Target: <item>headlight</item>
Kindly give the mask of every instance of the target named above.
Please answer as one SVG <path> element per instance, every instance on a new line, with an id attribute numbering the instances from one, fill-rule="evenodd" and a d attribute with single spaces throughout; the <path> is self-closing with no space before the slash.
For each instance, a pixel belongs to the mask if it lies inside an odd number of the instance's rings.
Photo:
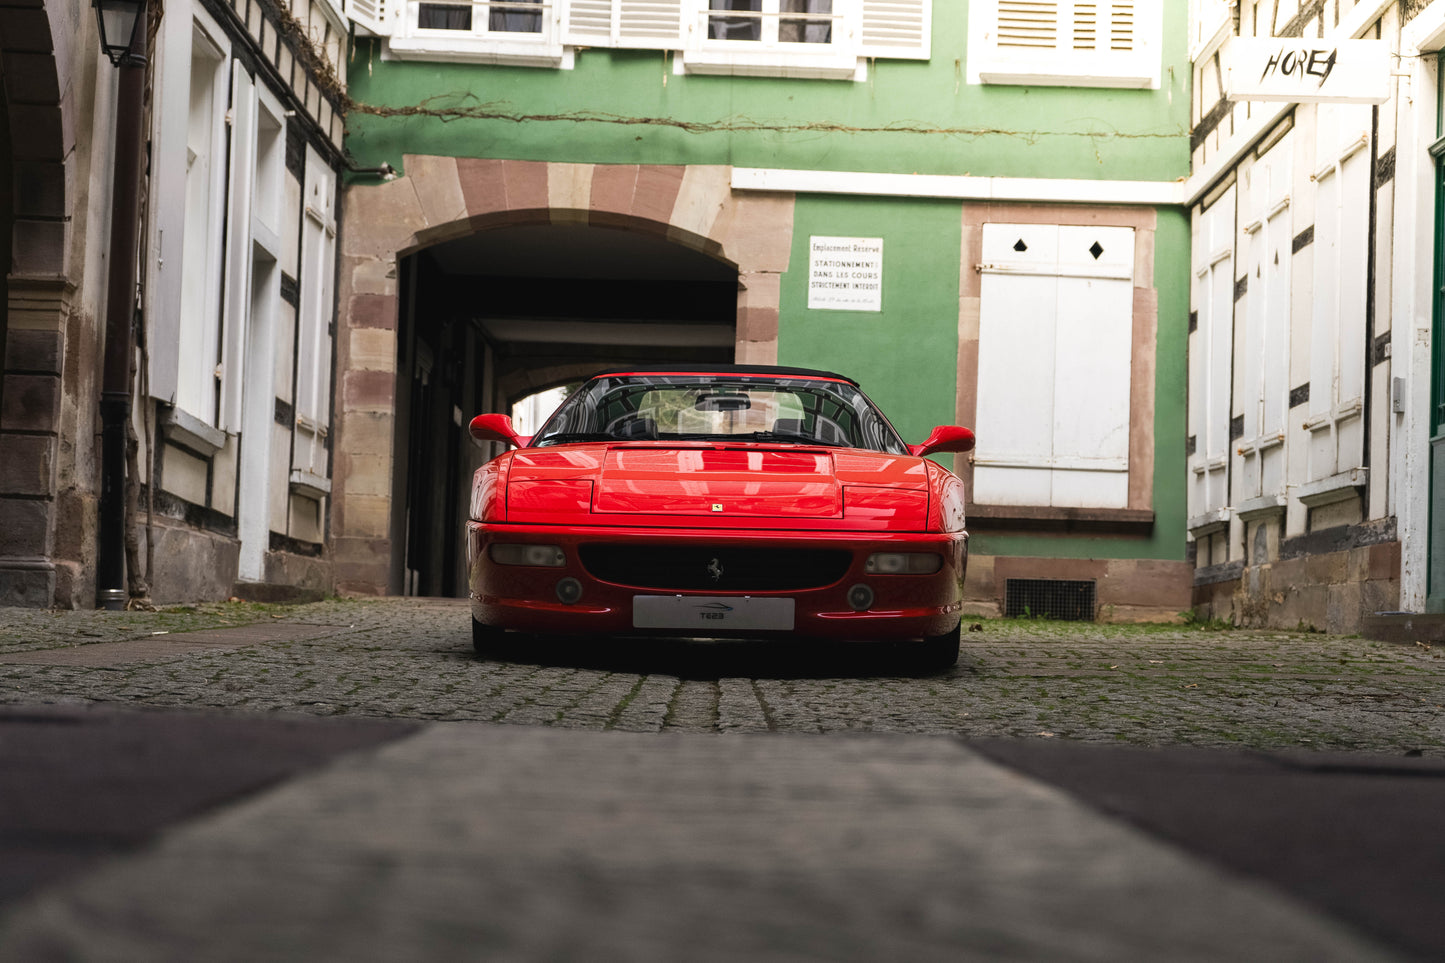
<path id="1" fill-rule="evenodd" d="M 502 543 L 493 543 L 489 549 L 489 557 L 496 563 L 506 565 L 545 567 L 562 567 L 567 560 L 561 547 L 553 545 Z"/>
<path id="2" fill-rule="evenodd" d="M 869 574 L 886 575 L 926 575 L 938 572 L 942 566 L 942 557 L 934 553 L 874 553 L 867 558 L 865 569 Z"/>

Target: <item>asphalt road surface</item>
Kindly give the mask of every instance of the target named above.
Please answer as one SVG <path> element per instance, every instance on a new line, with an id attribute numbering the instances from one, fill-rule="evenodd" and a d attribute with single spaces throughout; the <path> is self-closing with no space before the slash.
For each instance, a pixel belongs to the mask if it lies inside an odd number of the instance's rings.
<path id="1" fill-rule="evenodd" d="M 5 612 L 0 640 L 0 959 L 911 959 L 1437 959 L 1445 957 L 1445 853 L 1436 824 L 1445 804 L 1439 660 L 1434 650 L 1315 635 L 1199 632 L 986 622 L 967 636 L 959 668 L 940 676 L 907 677 L 887 651 L 650 642 L 526 645 L 490 661 L 471 656 L 464 606 L 401 600 L 270 609 L 221 606 L 154 614 Z"/>

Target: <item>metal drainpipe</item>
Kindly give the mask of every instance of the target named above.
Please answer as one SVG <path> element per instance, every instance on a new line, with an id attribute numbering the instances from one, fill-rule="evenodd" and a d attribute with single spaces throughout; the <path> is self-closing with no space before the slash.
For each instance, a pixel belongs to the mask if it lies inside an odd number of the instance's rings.
<path id="1" fill-rule="evenodd" d="M 126 579 L 125 542 L 126 431 L 132 404 L 131 369 L 134 338 L 139 181 L 141 174 L 142 123 L 147 34 L 147 12 L 143 3 L 129 53 L 119 67 L 115 135 L 115 152 L 102 383 L 99 406 L 102 430 L 101 489 L 97 530 L 97 606 L 112 611 L 124 610 L 129 597 Z"/>

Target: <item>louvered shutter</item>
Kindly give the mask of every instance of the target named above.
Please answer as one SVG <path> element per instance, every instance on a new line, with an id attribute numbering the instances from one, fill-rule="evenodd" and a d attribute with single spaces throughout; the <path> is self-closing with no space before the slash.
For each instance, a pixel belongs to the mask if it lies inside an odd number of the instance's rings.
<path id="1" fill-rule="evenodd" d="M 580 46 L 662 49 L 679 49 L 682 42 L 682 0 L 571 0 L 568 4 L 563 43 Z"/>
<path id="2" fill-rule="evenodd" d="M 1114 0 L 1063 2 L 1059 0 L 997 0 L 996 44 L 1002 49 L 1095 51 L 1104 52 L 1132 52 L 1136 46 L 1135 0 Z"/>
<path id="3" fill-rule="evenodd" d="M 928 59 L 930 52 L 932 0 L 862 0 L 860 29 L 858 35 L 858 55 L 864 57 L 911 59 Z"/>
<path id="4" fill-rule="evenodd" d="M 367 34 L 380 37 L 392 36 L 405 0 L 345 0 L 344 8 L 346 15 L 359 28 Z"/>

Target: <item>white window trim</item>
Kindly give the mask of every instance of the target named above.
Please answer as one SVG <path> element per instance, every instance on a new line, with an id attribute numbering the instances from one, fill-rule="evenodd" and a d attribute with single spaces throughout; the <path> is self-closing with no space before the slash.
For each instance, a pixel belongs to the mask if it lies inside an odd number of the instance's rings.
<path id="1" fill-rule="evenodd" d="M 866 81 L 870 59 L 929 59 L 933 0 L 833 0 L 834 29 L 829 43 L 798 43 L 773 40 L 709 40 L 707 33 L 708 0 L 664 0 L 637 8 L 618 6 L 607 12 L 608 0 L 543 0 L 543 30 L 538 34 L 485 30 L 488 0 L 474 0 L 473 31 L 422 29 L 417 25 L 420 0 L 345 0 L 346 11 L 360 34 L 383 38 L 382 59 L 438 61 L 572 69 L 577 51 L 592 48 L 654 49 L 673 52 L 673 72 Z M 790 16 L 776 10 L 777 3 L 766 0 L 764 14 L 770 24 Z"/>
<path id="2" fill-rule="evenodd" d="M 404 59 L 517 65 L 571 69 L 573 65 L 573 51 L 562 44 L 561 14 L 563 3 L 559 0 L 546 0 L 538 6 L 540 32 L 491 30 L 487 27 L 492 0 L 470 0 L 473 14 L 472 30 L 423 29 L 419 25 L 420 7 L 425 0 L 400 0 L 393 9 L 398 10 L 400 21 L 388 44 L 389 53 L 405 55 Z"/>
<path id="3" fill-rule="evenodd" d="M 184 278 L 177 278 L 174 307 L 182 329 L 178 332 L 178 372 L 175 404 L 208 425 L 223 426 L 221 391 L 217 376 L 222 334 L 222 297 L 229 169 L 226 115 L 230 97 L 232 54 L 230 42 L 219 24 L 197 7 L 186 25 L 191 39 L 180 54 L 186 67 L 186 91 L 190 89 L 190 68 L 197 33 L 218 52 L 213 80 L 213 113 L 210 132 L 206 238 L 185 237 L 185 215 L 181 217 L 180 243 L 173 245 L 172 257 L 181 262 L 185 275 L 197 270 L 204 276 L 198 328 L 196 319 L 180 317 L 185 312 Z M 185 190 L 189 160 L 189 97 L 180 136 L 182 201 L 179 208 L 186 209 Z M 183 356 L 188 348 L 193 356 Z"/>
<path id="4" fill-rule="evenodd" d="M 971 0 L 968 10 L 967 82 L 971 84 L 994 84 L 1159 89 L 1161 76 L 1162 4 L 1155 1 L 1136 4 L 1134 32 L 1137 46 L 1132 52 L 1101 52 L 1054 49 L 1043 52 L 1000 49 L 997 44 L 998 0 Z"/>
<path id="5" fill-rule="evenodd" d="M 297 313 L 296 389 L 294 402 L 293 469 L 325 477 L 331 473 L 325 443 L 332 418 L 332 357 L 334 350 L 332 327 L 335 311 L 334 273 L 337 253 L 336 173 L 309 144 L 305 160 L 306 176 L 303 183 L 303 225 L 299 282 L 302 301 Z"/>
<path id="6" fill-rule="evenodd" d="M 860 8 L 850 0 L 834 0 L 832 16 L 833 29 L 829 43 L 784 42 L 777 39 L 779 22 L 792 15 L 780 12 L 778 0 L 763 0 L 761 40 L 708 39 L 709 19 L 720 12 L 709 8 L 708 0 L 690 0 L 684 7 L 685 37 L 683 53 L 674 62 L 674 73 L 773 76 L 805 77 L 823 79 L 866 79 L 866 63 L 858 57 L 856 46 Z"/>
<path id="7" fill-rule="evenodd" d="M 1241 215 L 1252 218 L 1242 229 L 1247 238 L 1243 256 L 1249 286 L 1245 309 L 1244 379 L 1239 391 L 1246 435 L 1236 446 L 1236 453 L 1248 460 L 1283 445 L 1289 419 L 1288 396 L 1289 335 L 1293 277 L 1291 195 L 1295 137 L 1292 130 L 1279 137 L 1258 159 L 1249 176 L 1253 184 L 1267 173 L 1277 176 L 1266 184 L 1240 193 Z M 1272 248 L 1281 253 L 1276 272 L 1269 254 Z M 1271 313 L 1271 308 L 1281 296 L 1284 300 L 1282 313 Z M 1271 399 L 1276 405 L 1276 421 L 1269 421 Z"/>
<path id="8" fill-rule="evenodd" d="M 1189 351 L 1187 432 L 1195 438 L 1195 453 L 1186 459 L 1190 474 L 1188 500 L 1192 518 L 1212 518 L 1218 511 L 1227 513 L 1228 493 L 1226 485 L 1229 454 L 1230 388 L 1233 376 L 1234 284 L 1236 259 L 1234 229 L 1238 208 L 1238 184 L 1230 184 L 1206 210 L 1194 214 L 1191 296 L 1191 308 L 1199 322 L 1189 337 Z M 1201 527 L 1190 521 L 1191 532 Z"/>

